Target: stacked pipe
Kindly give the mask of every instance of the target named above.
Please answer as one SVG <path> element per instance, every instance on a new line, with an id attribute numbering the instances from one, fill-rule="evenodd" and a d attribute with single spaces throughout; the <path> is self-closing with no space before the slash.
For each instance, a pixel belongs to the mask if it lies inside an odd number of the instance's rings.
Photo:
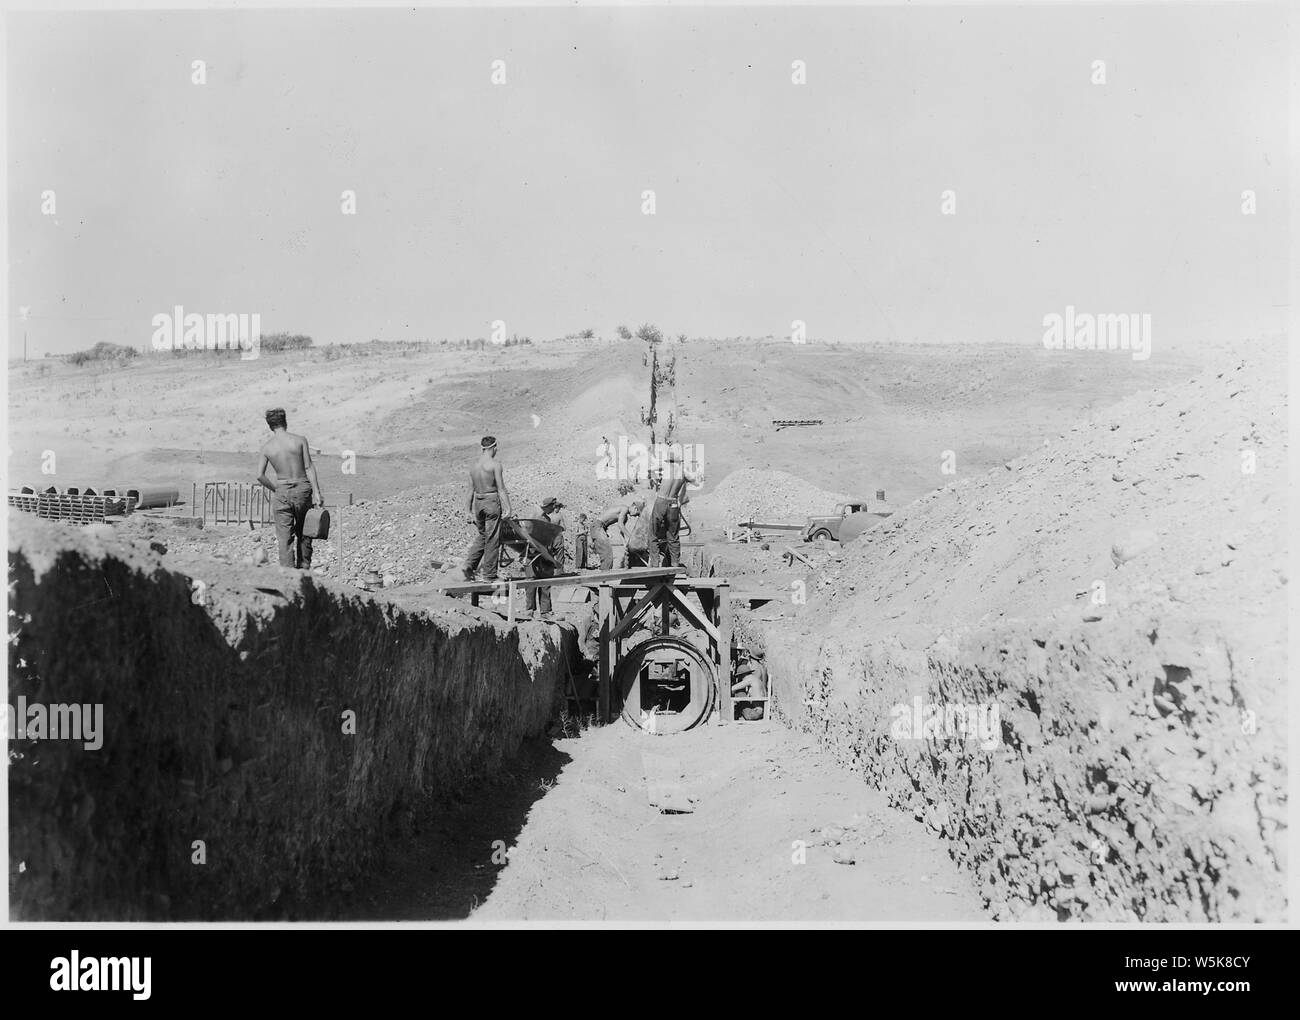
<path id="1" fill-rule="evenodd" d="M 77 524 L 102 522 L 109 516 L 127 513 L 127 501 L 101 496 L 48 492 L 38 494 L 26 493 L 8 494 L 8 502 L 11 507 L 24 512 L 34 513 L 41 518 L 66 521 Z"/>

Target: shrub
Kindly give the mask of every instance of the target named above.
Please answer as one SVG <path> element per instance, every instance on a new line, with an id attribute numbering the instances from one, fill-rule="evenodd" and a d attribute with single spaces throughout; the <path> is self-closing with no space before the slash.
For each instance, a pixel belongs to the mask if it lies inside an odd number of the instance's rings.
<path id="1" fill-rule="evenodd" d="M 138 356 L 139 352 L 133 347 L 100 341 L 92 349 L 75 352 L 68 356 L 68 360 L 71 364 L 79 366 L 92 362 L 108 361 L 124 363 Z"/>
<path id="2" fill-rule="evenodd" d="M 305 350 L 313 345 L 313 339 L 309 336 L 282 332 L 268 335 L 263 334 L 261 338 L 261 350 L 268 352 L 275 352 Z"/>
<path id="3" fill-rule="evenodd" d="M 636 337 L 649 344 L 654 345 L 660 343 L 663 338 L 663 333 L 659 328 L 651 324 L 645 323 L 636 331 Z"/>

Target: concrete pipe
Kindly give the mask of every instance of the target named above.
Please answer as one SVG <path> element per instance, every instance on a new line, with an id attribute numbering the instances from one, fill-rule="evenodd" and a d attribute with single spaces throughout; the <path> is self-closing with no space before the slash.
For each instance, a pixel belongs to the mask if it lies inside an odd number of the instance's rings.
<path id="1" fill-rule="evenodd" d="M 135 510 L 143 509 L 172 506 L 179 502 L 179 492 L 177 488 L 133 486 L 125 489 L 125 497 L 136 499 Z"/>
<path id="2" fill-rule="evenodd" d="M 614 683 L 622 694 L 623 704 L 622 716 L 629 725 L 658 735 L 686 731 L 705 721 L 713 709 L 716 698 L 716 680 L 713 665 L 700 649 L 684 639 L 668 636 L 650 638 L 624 654 L 615 668 Z"/>

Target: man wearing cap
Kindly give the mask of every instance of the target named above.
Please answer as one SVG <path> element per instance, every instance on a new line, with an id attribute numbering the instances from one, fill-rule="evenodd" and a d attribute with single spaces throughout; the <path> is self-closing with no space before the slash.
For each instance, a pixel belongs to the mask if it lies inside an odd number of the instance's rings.
<path id="1" fill-rule="evenodd" d="M 678 536 L 680 524 L 680 508 L 690 497 L 684 490 L 687 483 L 698 484 L 703 480 L 703 475 L 688 468 L 683 464 L 680 450 L 675 445 L 667 451 L 651 517 L 656 556 L 662 563 L 653 565 L 673 566 L 680 563 L 680 542 Z"/>
<path id="2" fill-rule="evenodd" d="M 512 516 L 510 497 L 505 484 L 501 462 L 497 458 L 497 444 L 494 436 L 484 436 L 481 441 L 481 454 L 469 470 L 470 479 L 466 500 L 466 516 L 476 529 L 476 534 L 471 543 L 462 568 L 466 580 L 494 584 L 498 577 L 500 553 L 500 518 Z"/>
<path id="3" fill-rule="evenodd" d="M 614 505 L 592 518 L 589 536 L 591 547 L 599 557 L 599 570 L 608 571 L 613 568 L 613 552 L 608 530 L 617 522 L 621 528 L 626 524 L 628 510 L 624 505 Z"/>
<path id="4" fill-rule="evenodd" d="M 265 412 L 265 419 L 273 434 L 262 447 L 257 481 L 270 492 L 280 565 L 310 571 L 313 548 L 313 539 L 303 536 L 304 519 L 313 504 L 319 507 L 325 504 L 307 438 L 287 431 L 287 416 L 283 408 L 273 408 Z M 272 484 L 266 473 L 269 466 L 274 468 L 277 480 Z"/>
<path id="5" fill-rule="evenodd" d="M 558 565 L 562 563 L 565 557 L 564 534 L 562 530 L 554 539 L 548 548 L 556 563 L 549 563 L 539 556 L 532 561 L 531 570 L 533 578 L 541 578 L 554 576 Z M 540 607 L 542 617 L 550 618 L 552 611 L 550 586 L 529 587 L 526 591 L 526 609 L 531 613 Z M 541 505 L 542 519 L 563 526 L 563 516 L 561 512 L 564 504 L 552 496 L 543 501 Z"/>

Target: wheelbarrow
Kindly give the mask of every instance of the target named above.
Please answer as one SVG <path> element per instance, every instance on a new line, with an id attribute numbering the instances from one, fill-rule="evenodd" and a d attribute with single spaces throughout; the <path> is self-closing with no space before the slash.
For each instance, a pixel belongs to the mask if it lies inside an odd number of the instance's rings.
<path id="1" fill-rule="evenodd" d="M 542 519 L 508 517 L 501 520 L 501 547 L 500 572 L 504 575 L 511 566 L 519 572 L 515 576 L 530 573 L 534 563 L 538 561 L 558 569 L 561 564 L 551 549 L 565 529 L 561 524 Z"/>

